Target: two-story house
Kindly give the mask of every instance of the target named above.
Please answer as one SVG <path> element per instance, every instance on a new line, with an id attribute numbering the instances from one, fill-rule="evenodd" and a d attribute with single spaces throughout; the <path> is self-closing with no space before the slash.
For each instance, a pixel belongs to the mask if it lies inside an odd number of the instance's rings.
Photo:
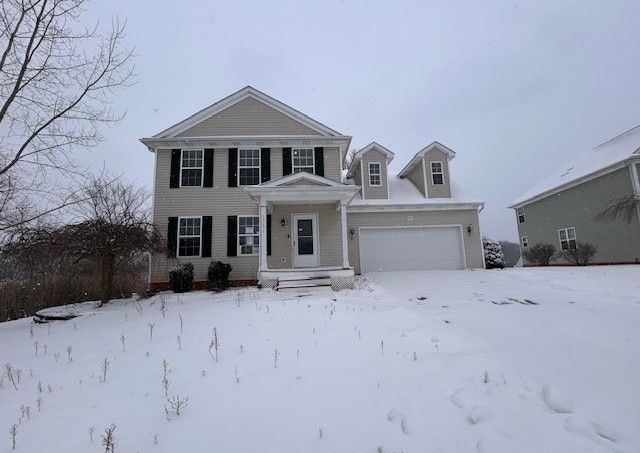
<path id="1" fill-rule="evenodd" d="M 375 271 L 480 268 L 484 265 L 478 216 L 482 203 L 462 195 L 451 182 L 449 164 L 456 155 L 453 151 L 436 142 L 419 151 L 398 175 L 392 177 L 388 167 L 395 154 L 375 142 L 356 153 L 347 170 L 345 162 L 351 139 L 252 87 L 246 87 L 152 137 L 141 140 L 154 155 L 153 220 L 167 236 L 167 253 L 152 256 L 149 285 L 159 289 L 167 286 L 169 269 L 182 262 L 193 263 L 196 282 L 205 282 L 209 262 L 213 259 L 231 264 L 233 268 L 230 278 L 236 284 L 261 284 L 267 287 L 330 285 L 335 289 L 353 287 L 354 274 Z"/>

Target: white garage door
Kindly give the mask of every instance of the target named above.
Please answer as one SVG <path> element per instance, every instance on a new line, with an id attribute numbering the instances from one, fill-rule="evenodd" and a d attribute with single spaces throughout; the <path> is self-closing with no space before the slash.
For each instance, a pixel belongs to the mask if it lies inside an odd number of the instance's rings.
<path id="1" fill-rule="evenodd" d="M 463 269 L 463 248 L 460 227 L 411 227 L 409 228 L 363 228 L 359 230 L 359 237 L 361 272 L 451 269 Z"/>

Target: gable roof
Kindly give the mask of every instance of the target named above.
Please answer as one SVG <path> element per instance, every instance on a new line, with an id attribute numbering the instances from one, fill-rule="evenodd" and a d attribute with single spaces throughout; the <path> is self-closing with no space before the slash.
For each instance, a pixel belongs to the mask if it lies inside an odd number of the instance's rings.
<path id="1" fill-rule="evenodd" d="M 640 125 L 631 129 L 589 150 L 579 152 L 567 164 L 524 193 L 511 204 L 508 208 L 517 208 L 523 205 L 543 198 L 566 189 L 589 179 L 614 170 L 624 165 L 631 159 L 636 158 L 640 159 Z"/>
<path id="2" fill-rule="evenodd" d="M 152 137 L 154 139 L 167 138 L 172 138 L 181 133 L 245 99 L 252 98 L 257 100 L 315 131 L 321 136 L 332 137 L 342 137 L 342 134 L 315 120 L 285 104 L 250 86 L 248 86 L 203 109 L 180 122 L 175 124 Z"/>
<path id="3" fill-rule="evenodd" d="M 347 173 L 348 177 L 351 177 L 353 169 L 354 169 L 364 155 L 368 152 L 375 149 L 383 153 L 386 157 L 387 165 L 392 161 L 394 157 L 394 153 L 390 151 L 390 150 L 374 141 L 365 147 L 361 149 L 354 154 Z"/>
<path id="4" fill-rule="evenodd" d="M 345 186 L 343 184 L 321 176 L 306 172 L 299 172 L 290 174 L 277 179 L 266 182 L 259 185 L 261 187 L 279 187 L 306 180 L 315 184 L 324 185 L 330 187 L 336 187 Z"/>
<path id="5" fill-rule="evenodd" d="M 436 149 L 448 155 L 448 160 L 451 160 L 455 157 L 456 153 L 452 150 L 446 146 L 437 141 L 434 141 L 416 153 L 406 166 L 398 173 L 398 176 L 402 178 L 406 176 L 421 160 L 430 150 Z"/>

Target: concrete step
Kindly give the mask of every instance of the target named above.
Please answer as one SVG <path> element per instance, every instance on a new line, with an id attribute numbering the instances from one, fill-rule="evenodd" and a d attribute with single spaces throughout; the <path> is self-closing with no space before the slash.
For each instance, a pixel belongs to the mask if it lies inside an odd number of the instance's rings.
<path id="1" fill-rule="evenodd" d="M 279 291 L 285 289 L 291 289 L 314 288 L 331 288 L 331 281 L 330 277 L 319 277 L 321 278 L 294 279 L 284 280 L 280 280 L 276 288 Z"/>

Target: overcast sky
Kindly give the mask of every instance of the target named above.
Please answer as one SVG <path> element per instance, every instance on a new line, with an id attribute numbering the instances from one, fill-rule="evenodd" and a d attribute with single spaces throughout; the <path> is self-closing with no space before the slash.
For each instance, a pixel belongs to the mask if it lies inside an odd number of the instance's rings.
<path id="1" fill-rule="evenodd" d="M 118 99 L 116 106 L 127 111 L 126 118 L 107 132 L 107 141 L 82 159 L 97 167 L 103 166 L 151 187 L 154 157 L 137 139 L 156 133 L 249 84 L 353 138 L 352 146 L 358 148 L 376 140 L 396 153 L 391 169 L 397 171 L 422 147 L 437 139 L 458 153 L 452 164 L 452 177 L 487 204 L 481 215 L 483 234 L 499 239 L 518 239 L 513 212 L 505 207 L 549 170 L 585 147 L 589 148 L 640 123 L 640 1 L 465 2 L 445 1 L 407 3 L 362 1 L 281 3 L 255 2 L 93 0 L 86 14 L 89 23 L 99 19 L 106 25 L 114 14 L 127 20 L 127 42 L 135 48 L 138 83 Z"/>

